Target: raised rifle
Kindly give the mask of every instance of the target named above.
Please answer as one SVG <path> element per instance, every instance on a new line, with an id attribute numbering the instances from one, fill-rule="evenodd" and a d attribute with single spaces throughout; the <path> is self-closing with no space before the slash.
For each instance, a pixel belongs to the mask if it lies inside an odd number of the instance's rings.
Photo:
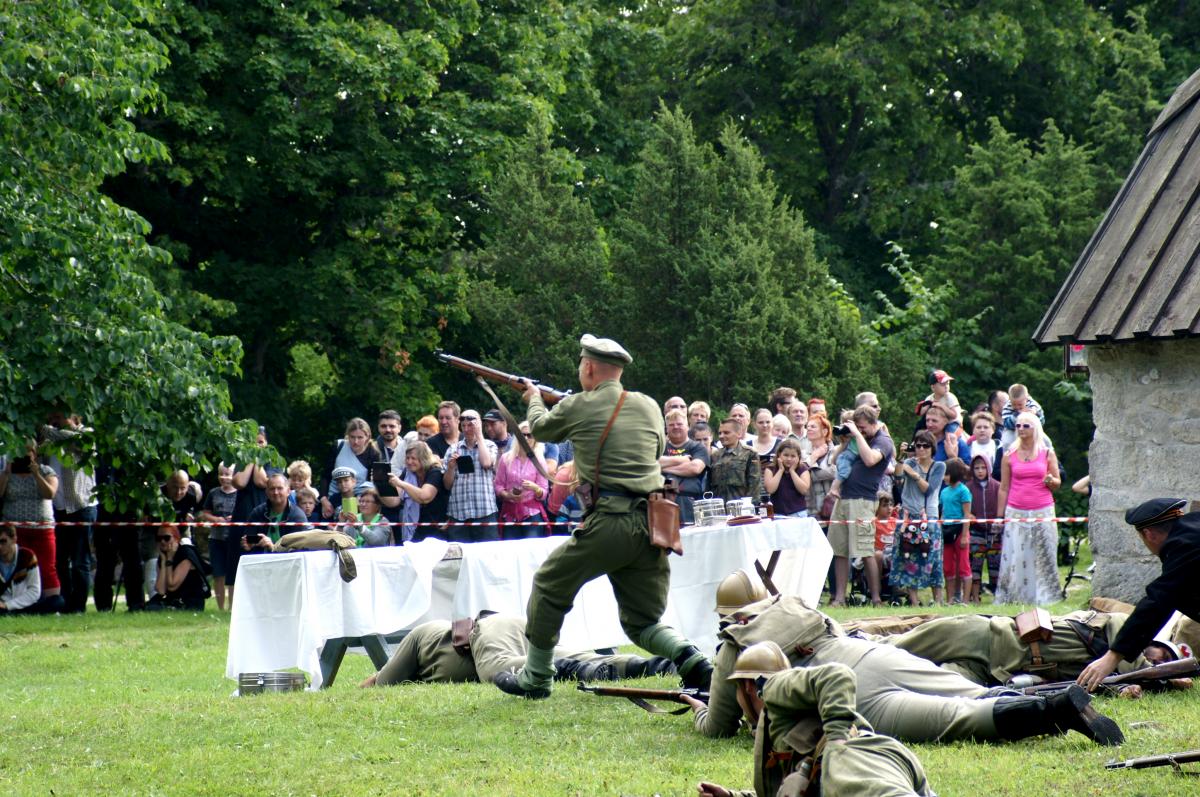
<path id="1" fill-rule="evenodd" d="M 687 696 L 708 703 L 709 693 L 696 688 L 670 689 L 659 689 L 605 686 L 593 686 L 581 681 L 577 686 L 578 691 L 591 693 L 600 696 L 624 697 L 648 712 L 656 714 L 685 714 L 690 708 L 682 697 Z M 684 703 L 684 708 L 672 711 L 667 711 L 647 702 L 649 700 L 655 700 Z"/>
<path id="2" fill-rule="evenodd" d="M 540 383 L 538 380 L 509 373 L 475 362 L 449 354 L 438 348 L 434 355 L 443 363 L 471 374 L 478 380 L 485 380 L 511 387 L 520 392 L 525 392 L 525 381 L 532 382 L 541 395 L 544 404 L 550 406 L 570 395 L 571 391 L 561 391 Z"/>
<path id="3" fill-rule="evenodd" d="M 1178 660 L 1132 671 L 1127 673 L 1109 676 L 1101 682 L 1101 686 L 1114 688 L 1127 685 L 1137 684 L 1141 685 L 1158 684 L 1174 679 L 1200 676 L 1200 664 L 1194 656 Z M 1024 694 L 1045 696 L 1064 691 L 1076 682 L 1074 680 L 1048 683 L 1026 687 L 1021 690 Z"/>
<path id="4" fill-rule="evenodd" d="M 1181 764 L 1200 761 L 1200 750 L 1193 750 L 1184 752 L 1150 756 L 1119 761 L 1110 761 L 1105 764 L 1105 769 L 1137 769 L 1164 766 L 1171 766 L 1179 772 Z"/>

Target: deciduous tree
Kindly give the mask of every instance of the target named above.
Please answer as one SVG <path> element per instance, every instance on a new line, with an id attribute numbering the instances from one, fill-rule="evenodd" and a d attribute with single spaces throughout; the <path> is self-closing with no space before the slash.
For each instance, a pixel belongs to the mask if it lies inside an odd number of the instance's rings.
<path id="1" fill-rule="evenodd" d="M 169 253 L 147 243 L 148 223 L 101 192 L 101 181 L 124 170 L 128 163 L 167 162 L 162 143 L 135 129 L 129 118 L 164 101 L 155 79 L 167 63 L 166 48 L 140 27 L 154 20 L 150 4 L 134 0 L 79 0 L 54 3 L 7 3 L 0 8 L 0 141 L 5 157 L 0 180 L 0 358 L 0 445 L 10 456 L 20 455 L 51 407 L 81 414 L 92 431 L 87 439 L 103 459 L 125 471 L 120 493 L 105 497 L 123 506 L 145 506 L 157 491 L 157 481 L 177 467 L 208 468 L 221 456 L 249 455 L 254 425 L 229 422 L 230 400 L 226 379 L 237 375 L 242 348 L 236 338 L 198 333 L 177 322 L 171 300 L 158 292 L 148 274 L 169 265 Z"/>

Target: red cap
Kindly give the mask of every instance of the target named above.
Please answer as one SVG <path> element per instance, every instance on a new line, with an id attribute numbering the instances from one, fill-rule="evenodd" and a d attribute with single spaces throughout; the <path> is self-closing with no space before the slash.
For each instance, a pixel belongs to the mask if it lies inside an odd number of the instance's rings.
<path id="1" fill-rule="evenodd" d="M 949 376 L 944 370 L 934 370 L 929 377 L 929 384 L 946 384 L 951 381 L 952 381 L 953 377 Z"/>

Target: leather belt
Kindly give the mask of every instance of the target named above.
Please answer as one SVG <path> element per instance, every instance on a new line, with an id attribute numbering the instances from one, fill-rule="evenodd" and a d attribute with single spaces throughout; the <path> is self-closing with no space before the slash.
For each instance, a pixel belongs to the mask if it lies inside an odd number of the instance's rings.
<path id="1" fill-rule="evenodd" d="M 602 489 L 598 490 L 598 497 L 613 497 L 633 499 L 633 500 L 646 499 L 647 495 L 634 493 L 627 491 L 619 490 Z"/>

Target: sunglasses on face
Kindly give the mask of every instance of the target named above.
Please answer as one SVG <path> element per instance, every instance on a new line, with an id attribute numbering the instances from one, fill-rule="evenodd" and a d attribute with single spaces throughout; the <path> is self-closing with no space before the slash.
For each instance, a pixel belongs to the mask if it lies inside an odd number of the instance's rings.
<path id="1" fill-rule="evenodd" d="M 923 442 L 918 442 L 914 444 L 914 448 L 932 448 L 931 444 Z"/>
<path id="2" fill-rule="evenodd" d="M 1017 429 L 1032 429 L 1033 425 L 1029 423 L 1019 423 L 1015 425 Z"/>
<path id="3" fill-rule="evenodd" d="M 169 541 L 173 539 L 170 535 L 165 535 L 163 536 L 157 536 L 156 538 L 158 542 L 162 542 Z"/>

